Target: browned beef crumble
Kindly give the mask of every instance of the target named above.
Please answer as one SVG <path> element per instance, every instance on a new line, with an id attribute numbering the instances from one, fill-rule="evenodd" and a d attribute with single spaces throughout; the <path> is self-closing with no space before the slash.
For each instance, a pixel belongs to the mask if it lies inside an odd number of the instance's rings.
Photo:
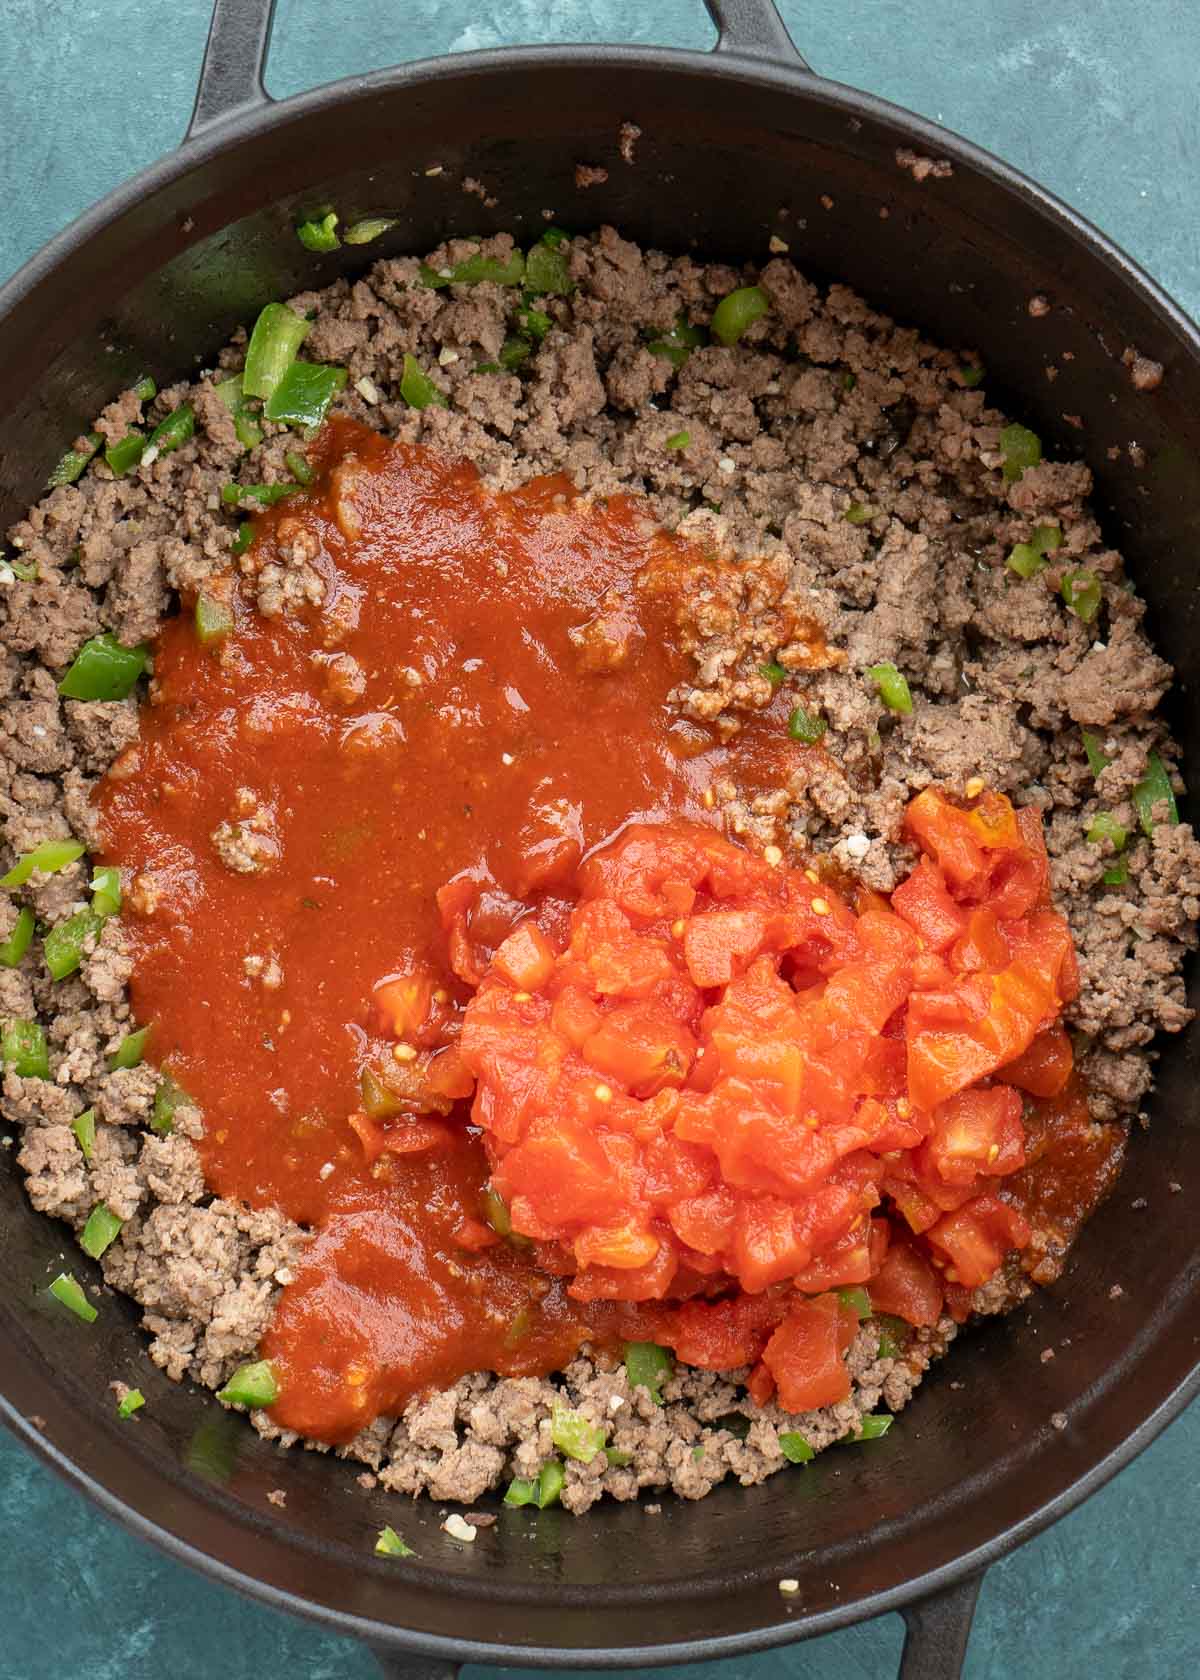
<path id="1" fill-rule="evenodd" d="M 740 561 L 697 577 L 680 630 L 695 655 L 695 681 L 673 697 L 682 710 L 730 732 L 772 693 L 758 666 L 777 658 L 806 707 L 826 718 L 833 768 L 797 770 L 789 784 L 747 804 L 719 788 L 731 831 L 829 853 L 883 891 L 910 867 L 900 819 L 911 794 L 935 780 L 960 795 L 974 777 L 1045 813 L 1055 892 L 1079 944 L 1083 987 L 1068 1017 L 1080 1037 L 1096 1120 L 1128 1118 L 1151 1088 L 1150 1039 L 1188 1020 L 1180 969 L 1200 911 L 1200 847 L 1187 823 L 1141 837 L 1130 797 L 1153 749 L 1173 766 L 1175 749 L 1155 711 L 1172 674 L 1144 638 L 1141 606 L 1089 508 L 1090 472 L 1080 463 L 1041 463 L 1010 484 L 1000 474 L 1002 415 L 961 379 L 962 358 L 891 322 L 841 285 L 821 293 L 780 254 L 757 273 L 642 250 L 609 229 L 568 245 L 574 295 L 540 301 L 554 324 L 521 373 L 482 373 L 508 334 L 515 294 L 496 285 L 422 287 L 416 258 L 382 260 L 364 277 L 290 300 L 315 318 L 304 354 L 350 368 L 340 410 L 392 436 L 470 458 L 496 488 L 565 470 L 584 492 L 641 491 L 659 519 Z M 275 426 L 247 461 L 213 383 L 242 365 L 244 333 L 211 370 L 144 405 L 126 391 L 96 421 L 107 440 L 191 400 L 197 433 L 185 446 L 116 480 L 99 459 L 77 485 L 53 490 L 8 535 L 37 580 L 0 570 L 0 839 L 4 864 L 48 837 L 96 838 L 88 794 L 100 773 L 137 774 L 137 702 L 60 702 L 55 683 L 85 637 L 107 629 L 129 644 L 152 635 L 179 590 L 239 564 L 268 615 L 320 600 L 320 583 L 299 540 L 284 567 L 230 554 L 236 525 L 219 499 L 225 481 L 279 482 L 297 438 Z M 36 942 L 17 969 L 0 969 L 0 1015 L 42 1019 L 50 1047 L 50 1081 L 3 1075 L 3 1115 L 22 1134 L 18 1157 L 33 1205 L 79 1227 L 103 1200 L 126 1222 L 102 1264 L 107 1281 L 141 1303 L 152 1359 L 170 1375 L 216 1386 L 254 1349 L 305 1237 L 281 1215 L 207 1198 L 196 1148 L 203 1116 L 184 1107 L 166 1139 L 146 1129 L 157 1080 L 150 1067 L 107 1073 L 105 1058 L 131 1026 L 120 924 L 111 920 L 77 976 L 53 984 Z M 665 1486 L 695 1498 L 729 1475 L 753 1484 L 783 1466 L 779 1428 L 800 1430 L 815 1448 L 845 1437 L 879 1404 L 898 1410 L 956 1330 L 947 1319 L 894 1358 L 880 1358 L 877 1326 L 865 1324 L 849 1355 L 853 1398 L 800 1419 L 749 1402 L 736 1374 L 677 1370 L 660 1408 L 610 1360 L 580 1357 L 555 1381 L 472 1376 L 373 1425 L 342 1452 L 396 1491 L 471 1503 L 511 1474 L 532 1476 L 552 1451 L 549 1416 L 556 1397 L 606 1425 L 629 1466 L 568 1464 L 567 1508 Z M 767 290 L 772 307 L 736 348 L 698 348 L 681 371 L 646 347 L 681 314 L 702 325 L 721 296 L 750 278 Z M 22 903 L 53 924 L 87 902 L 83 862 L 0 898 L 0 939 Z M 212 838 L 232 869 L 271 866 L 271 815 L 251 793 Z M 1082 837 L 1097 811 L 1111 809 L 1132 834 L 1127 885 L 1102 884 L 1109 857 Z M 1064 540 L 1042 577 L 1022 581 L 1004 566 L 1009 549 L 1040 523 L 1058 524 Z M 1089 626 L 1067 611 L 1054 587 L 1064 566 L 1085 564 L 1103 583 L 1104 610 Z M 905 672 L 915 700 L 911 718 L 885 713 L 864 671 L 883 659 Z M 448 398 L 446 408 L 410 409 L 399 394 L 405 352 L 416 356 Z M 1000 1311 L 1029 1287 L 1012 1264 L 976 1297 L 980 1311 Z M 96 1109 L 96 1151 L 85 1164 L 69 1124 L 87 1106 Z M 151 912 L 163 889 L 151 874 L 123 883 L 128 898 Z M 1083 752 L 1081 726 L 1096 732 L 1111 764 L 1094 779 Z M 271 985 L 278 965 L 268 951 L 247 962 L 248 983 Z M 479 248 L 453 240 L 427 259 L 442 270 Z M 875 510 L 863 525 L 844 518 L 853 502 Z M 504 259 L 512 242 L 501 235 L 482 248 Z M 687 448 L 663 447 L 685 429 Z"/>

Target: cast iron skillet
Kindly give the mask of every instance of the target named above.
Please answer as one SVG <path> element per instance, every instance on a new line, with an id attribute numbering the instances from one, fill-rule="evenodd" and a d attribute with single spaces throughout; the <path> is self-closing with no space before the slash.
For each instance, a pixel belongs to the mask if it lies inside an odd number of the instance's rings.
<path id="1" fill-rule="evenodd" d="M 0 517 L 5 525 L 40 493 L 49 465 L 115 391 L 148 368 L 161 379 L 188 371 L 266 302 L 362 266 L 353 249 L 315 260 L 293 237 L 297 212 L 323 201 L 400 218 L 380 251 L 423 251 L 451 232 L 540 232 L 544 208 L 571 229 L 611 222 L 639 241 L 742 260 L 778 232 L 803 270 L 848 283 L 939 341 L 982 350 L 997 395 L 1055 448 L 1090 459 L 1109 533 L 1130 555 L 1164 652 L 1188 675 L 1200 651 L 1191 557 L 1200 549 L 1200 346 L 1195 327 L 1118 250 L 1032 183 L 967 143 L 874 98 L 818 79 L 796 55 L 769 0 L 707 0 L 721 35 L 714 54 L 622 48 L 548 48 L 486 53 L 358 78 L 274 106 L 261 87 L 273 0 L 217 0 L 193 122 L 184 148 L 115 192 L 42 251 L 0 294 L 0 354 L 8 396 L 0 422 Z M 205 1396 L 174 1387 L 149 1368 L 129 1303 L 109 1296 L 91 1329 L 47 1304 L 41 1286 L 61 1268 L 62 1230 L 31 1211 L 10 1164 L 0 1194 L 0 1241 L 10 1285 L 0 1300 L 0 1384 L 6 1421 L 51 1464 L 137 1533 L 234 1587 L 368 1641 L 391 1675 L 452 1673 L 460 1661 L 625 1667 L 732 1655 L 804 1637 L 898 1608 L 910 1623 L 902 1674 L 912 1680 L 958 1675 L 982 1568 L 1078 1503 L 1131 1459 L 1196 1392 L 1200 1251 L 1196 1222 L 1165 1187 L 1197 1182 L 1197 1036 L 1192 1032 L 1165 1049 L 1149 1136 L 1138 1136 L 1117 1197 L 1085 1232 L 1066 1277 L 1017 1316 L 968 1338 L 887 1438 L 867 1449 L 837 1451 L 753 1491 L 728 1486 L 697 1506 L 666 1499 L 660 1516 L 613 1505 L 577 1521 L 560 1512 L 506 1511 L 473 1547 L 454 1549 L 437 1530 L 438 1512 L 362 1493 L 347 1469 L 313 1453 L 282 1456 Z M 1167 378 L 1153 397 L 1135 392 L 1118 358 L 1127 344 L 1164 364 Z M 134 1374 L 151 1401 L 134 1426 L 116 1422 L 107 1381 Z M 374 1532 L 396 1519 L 421 1556 L 401 1566 L 372 1557 Z M 899 146 L 953 162 L 953 177 L 917 184 L 894 158 Z M 1176 720 L 1192 785 L 1200 785 L 1196 715 L 1189 707 Z M 608 183 L 577 195 L 572 174 L 578 160 L 609 167 Z M 616 152 L 619 123 L 643 129 L 632 168 Z M 459 190 L 465 175 L 487 183 L 494 210 Z M 1052 300 L 1052 314 L 1035 322 L 1025 307 L 1034 292 Z M 782 1576 L 800 1579 L 798 1598 L 780 1597 Z M 278 1485 L 288 1492 L 283 1511 L 264 1499 Z"/>

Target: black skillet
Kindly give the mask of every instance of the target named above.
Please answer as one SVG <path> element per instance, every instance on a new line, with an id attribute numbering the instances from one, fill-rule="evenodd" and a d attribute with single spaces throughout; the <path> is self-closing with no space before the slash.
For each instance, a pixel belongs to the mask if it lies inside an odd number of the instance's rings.
<path id="1" fill-rule="evenodd" d="M 508 230 L 535 238 L 546 207 L 569 229 L 609 222 L 643 243 L 743 260 L 779 233 L 808 274 L 843 279 L 901 320 L 985 356 L 991 392 L 1065 454 L 1087 454 L 1109 534 L 1129 555 L 1162 649 L 1186 677 L 1196 666 L 1200 633 L 1191 568 L 1200 542 L 1200 344 L 1195 327 L 1134 265 L 1077 215 L 979 149 L 895 107 L 816 77 L 796 54 L 769 0 L 707 0 L 721 35 L 714 53 L 622 48 L 538 48 L 482 53 L 356 78 L 274 105 L 261 86 L 273 0 L 217 0 L 192 126 L 184 147 L 117 190 L 45 248 L 0 293 L 0 354 L 7 394 L 0 420 L 0 522 L 7 524 L 38 495 L 51 462 L 119 387 L 148 367 L 161 378 L 186 373 L 267 301 L 361 268 L 364 255 L 426 250 L 448 234 Z M 402 1565 L 372 1557 L 373 1536 L 395 1506 L 358 1488 L 348 1468 L 313 1454 L 280 1455 L 206 1396 L 172 1386 L 149 1369 L 130 1303 L 109 1296 L 91 1329 L 46 1304 L 41 1286 L 61 1268 L 62 1229 L 32 1212 L 10 1163 L 0 1193 L 0 1239 L 9 1285 L 0 1298 L 0 1381 L 5 1419 L 34 1450 L 131 1529 L 235 1588 L 368 1642 L 390 1675 L 451 1674 L 462 1661 L 617 1668 L 729 1656 L 817 1634 L 893 1609 L 907 1616 L 904 1680 L 958 1675 L 982 1569 L 1092 1493 L 1148 1443 L 1199 1389 L 1200 1236 L 1168 1181 L 1197 1181 L 1197 1034 L 1166 1046 L 1148 1135 L 1137 1135 L 1121 1190 L 1083 1235 L 1065 1279 L 1017 1316 L 971 1335 L 887 1438 L 748 1491 L 728 1486 L 698 1505 L 666 1499 L 660 1516 L 612 1505 L 577 1521 L 560 1512 L 508 1511 L 469 1548 L 449 1544 L 433 1507 L 404 1509 L 402 1526 L 421 1557 Z M 296 213 L 322 202 L 399 217 L 382 244 L 314 259 L 295 240 Z M 151 1399 L 136 1428 L 116 1422 L 107 1381 L 134 1374 Z M 1120 356 L 1130 344 L 1166 368 L 1153 396 L 1134 390 Z M 953 175 L 918 183 L 895 159 L 899 147 L 952 163 Z M 1184 706 L 1176 719 L 1190 782 L 1200 785 L 1197 715 Z M 608 182 L 578 194 L 572 178 L 577 161 L 607 166 Z M 632 167 L 618 156 L 618 126 L 642 128 Z M 496 207 L 462 195 L 464 176 L 484 181 Z M 1050 299 L 1052 313 L 1035 321 L 1025 307 L 1034 293 Z M 785 1600 L 776 1583 L 791 1575 L 801 1592 Z M 288 1491 L 285 1510 L 265 1502 L 277 1485 Z"/>

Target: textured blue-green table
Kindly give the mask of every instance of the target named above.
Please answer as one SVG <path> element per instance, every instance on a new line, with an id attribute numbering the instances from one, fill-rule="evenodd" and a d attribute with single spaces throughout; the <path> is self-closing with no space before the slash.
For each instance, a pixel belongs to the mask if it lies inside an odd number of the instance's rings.
<path id="1" fill-rule="evenodd" d="M 1196 0 L 993 0 L 842 0 L 835 6 L 786 0 L 783 9 L 799 45 L 817 69 L 912 107 L 1006 156 L 1081 209 L 1132 252 L 1193 315 L 1200 315 L 1200 3 Z M 0 1680 L 141 1680 L 146 1677 L 254 1676 L 256 1680 L 371 1680 L 376 1666 L 359 1648 L 236 1598 L 133 1541 L 61 1485 L 7 1438 L 0 1438 Z M 967 1668 L 969 1680 L 1175 1679 L 1200 1665 L 1200 1406 L 1196 1406 L 1100 1496 L 987 1575 Z M 208 0 L 4 0 L 0 53 L 0 279 L 109 187 L 174 144 L 185 126 L 206 32 Z M 714 35 L 698 0 L 337 0 L 282 0 L 268 85 L 280 97 L 331 79 L 430 54 L 532 41 L 615 39 L 703 47 Z M 704 1680 L 873 1680 L 895 1674 L 903 1630 L 893 1617 L 788 1650 L 680 1671 Z"/>

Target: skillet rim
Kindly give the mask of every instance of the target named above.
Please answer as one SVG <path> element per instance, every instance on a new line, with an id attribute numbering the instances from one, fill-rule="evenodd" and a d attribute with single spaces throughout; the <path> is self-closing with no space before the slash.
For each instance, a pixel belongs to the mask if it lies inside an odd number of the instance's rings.
<path id="1" fill-rule="evenodd" d="M 222 153 L 325 110 L 461 78 L 468 82 L 521 72 L 622 70 L 712 78 L 794 95 L 862 121 L 873 121 L 981 176 L 992 190 L 1022 203 L 1047 220 L 1149 308 L 1183 353 L 1200 367 L 1200 328 L 1144 269 L 1088 219 L 1013 166 L 962 136 L 887 100 L 816 75 L 801 64 L 777 63 L 750 53 L 654 47 L 548 45 L 502 48 L 440 57 L 346 78 L 276 102 L 273 98 L 219 120 L 117 186 L 34 253 L 0 288 L 0 319 L 18 307 L 56 269 L 142 201 Z M 318 1603 L 224 1562 L 149 1518 L 49 1440 L 1 1393 L 0 1417 L 36 1456 L 139 1538 L 245 1596 L 358 1639 L 380 1653 L 555 1668 L 653 1666 L 735 1656 L 813 1637 L 892 1611 L 898 1611 L 964 1582 L 1071 1511 L 1127 1465 L 1200 1393 L 1200 1357 L 1120 1441 L 1074 1481 L 979 1546 L 898 1585 L 821 1610 L 796 1613 L 745 1631 L 655 1645 L 544 1647 L 426 1635 Z"/>

